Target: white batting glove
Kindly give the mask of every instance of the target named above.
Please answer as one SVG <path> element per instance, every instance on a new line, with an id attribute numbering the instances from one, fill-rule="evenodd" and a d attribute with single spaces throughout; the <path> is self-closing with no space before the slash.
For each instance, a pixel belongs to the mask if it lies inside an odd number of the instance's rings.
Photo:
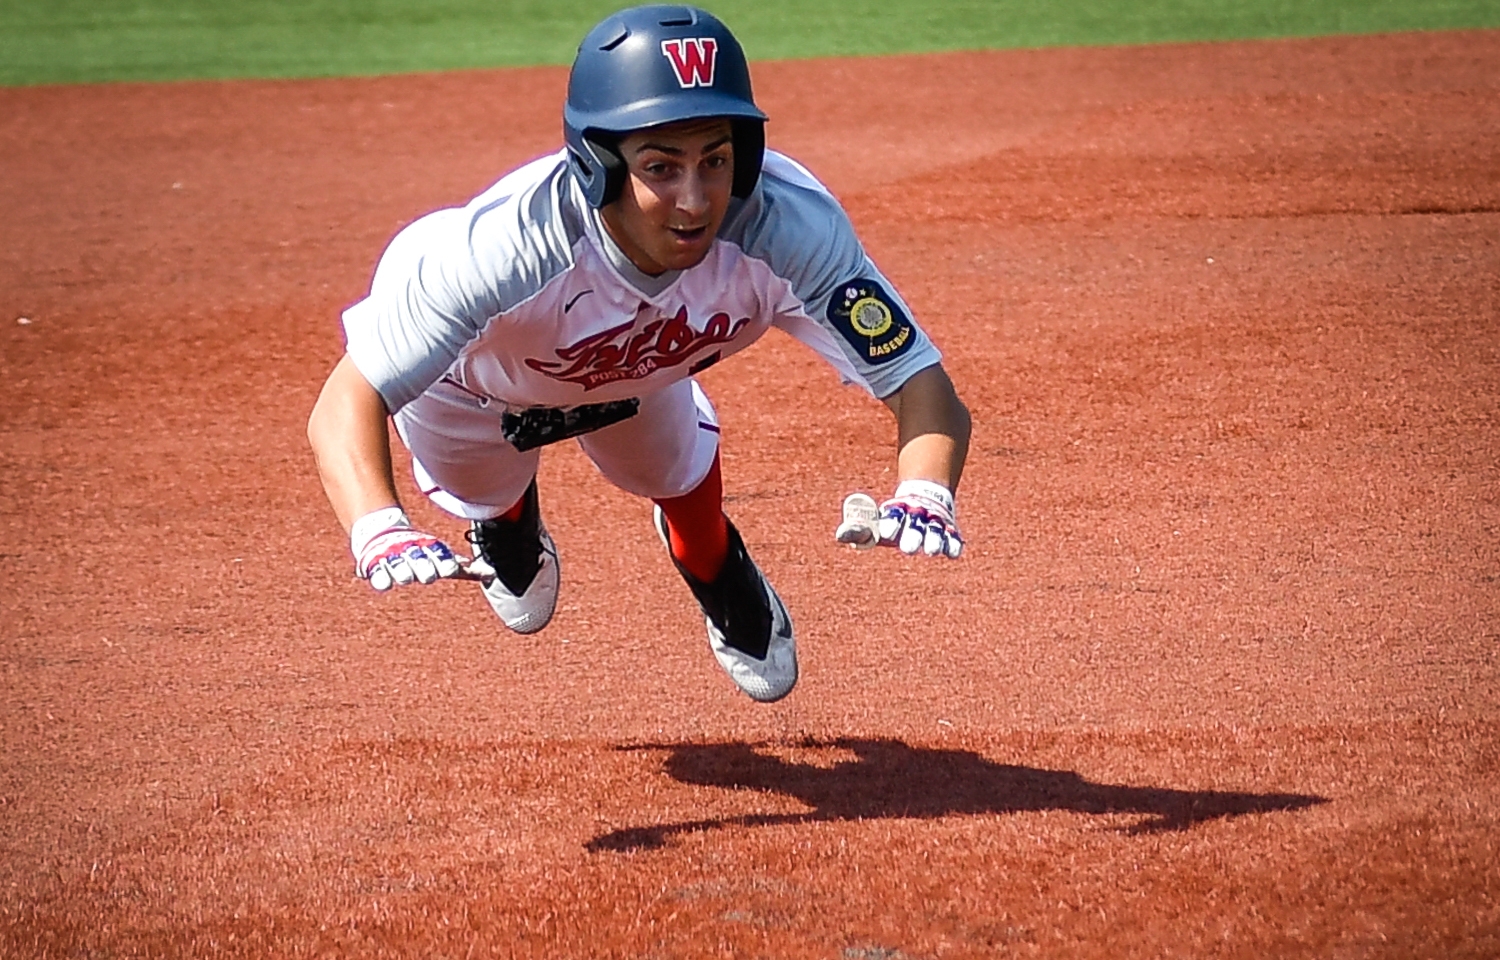
<path id="1" fill-rule="evenodd" d="M 894 545 L 904 553 L 910 555 L 920 553 L 957 559 L 963 550 L 963 541 L 956 524 L 953 493 L 941 484 L 926 480 L 905 480 L 898 484 L 893 497 L 880 505 L 878 531 L 881 542 Z"/>
<path id="2" fill-rule="evenodd" d="M 427 584 L 459 574 L 464 568 L 451 549 L 441 540 L 413 528 L 403 511 L 397 506 L 374 511 L 357 520 L 351 528 L 351 549 L 355 559 L 357 574 L 378 591 L 386 591 L 395 585 L 416 582 Z"/>

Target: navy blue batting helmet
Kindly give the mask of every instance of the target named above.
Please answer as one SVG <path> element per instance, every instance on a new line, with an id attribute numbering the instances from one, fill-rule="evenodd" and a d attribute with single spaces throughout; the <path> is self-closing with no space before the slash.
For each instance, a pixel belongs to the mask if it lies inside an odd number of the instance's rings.
<path id="1" fill-rule="evenodd" d="M 754 103 L 747 61 L 739 42 L 717 18 L 699 8 L 671 5 L 647 5 L 620 11 L 595 26 L 582 41 L 571 71 L 564 114 L 564 131 L 571 169 L 591 205 L 600 208 L 618 198 L 625 179 L 626 167 L 616 145 L 629 132 L 678 121 L 722 117 L 731 121 L 735 155 L 733 196 L 747 197 L 758 181 L 764 153 L 764 115 Z"/>

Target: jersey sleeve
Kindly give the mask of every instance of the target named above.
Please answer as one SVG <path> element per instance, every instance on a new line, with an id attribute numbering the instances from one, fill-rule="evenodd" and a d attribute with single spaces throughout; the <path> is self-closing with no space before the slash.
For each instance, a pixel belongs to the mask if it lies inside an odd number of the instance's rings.
<path id="1" fill-rule="evenodd" d="M 490 316 L 489 305 L 479 302 L 465 276 L 472 272 L 472 254 L 457 239 L 463 235 L 467 217 L 461 208 L 434 212 L 412 223 L 395 237 L 379 261 L 368 296 L 343 312 L 348 355 L 360 372 L 379 393 L 392 413 L 420 395 L 448 369 L 467 343 L 477 336 Z"/>
<path id="2" fill-rule="evenodd" d="M 879 399 L 896 392 L 916 373 L 941 361 L 941 355 L 892 284 L 868 256 L 839 202 L 804 168 L 784 156 L 768 151 L 761 188 L 738 213 L 732 237 L 749 256 L 762 260 L 789 288 L 783 302 L 777 305 L 773 323 L 813 349 L 838 372 L 844 382 L 860 386 Z"/>
<path id="3" fill-rule="evenodd" d="M 393 239 L 378 263 L 368 296 L 343 312 L 347 353 L 359 371 L 380 394 L 392 414 L 421 394 L 445 373 L 464 350 L 494 320 L 532 296 L 571 261 L 570 228 L 559 213 L 561 153 L 519 168 L 463 208 L 443 209 L 416 220 Z"/>

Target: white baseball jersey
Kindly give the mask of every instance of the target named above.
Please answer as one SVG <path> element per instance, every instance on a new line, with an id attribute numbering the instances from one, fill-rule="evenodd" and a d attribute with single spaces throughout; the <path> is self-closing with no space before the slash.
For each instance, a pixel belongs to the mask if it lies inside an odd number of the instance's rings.
<path id="1" fill-rule="evenodd" d="M 845 380 L 883 398 L 941 357 L 894 289 L 867 256 L 837 200 L 804 168 L 785 156 L 767 150 L 760 183 L 748 199 L 734 200 L 706 259 L 694 267 L 653 277 L 638 270 L 615 245 L 569 173 L 564 152 L 536 160 L 507 175 L 463 208 L 438 211 L 412 224 L 393 241 L 377 270 L 370 295 L 344 312 L 348 354 L 393 412 L 440 382 L 506 408 L 574 406 L 653 394 L 750 345 L 774 325 L 816 350 Z"/>

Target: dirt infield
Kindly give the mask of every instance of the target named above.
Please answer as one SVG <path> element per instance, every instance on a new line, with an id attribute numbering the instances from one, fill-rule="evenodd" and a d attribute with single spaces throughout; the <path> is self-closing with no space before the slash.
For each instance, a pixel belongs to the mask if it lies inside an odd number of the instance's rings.
<path id="1" fill-rule="evenodd" d="M 1121 49 L 986 53 L 757 66 L 771 143 L 809 163 L 844 200 L 870 247 L 936 338 L 977 426 L 959 509 L 970 552 L 950 566 L 838 550 L 830 537 L 842 493 L 891 486 L 890 418 L 779 334 L 704 378 L 723 415 L 728 506 L 791 608 L 803 650 L 803 685 L 783 704 L 761 707 L 736 694 L 709 657 L 692 603 L 650 533 L 648 507 L 608 487 L 571 446 L 544 460 L 542 503 L 564 559 L 558 620 L 536 637 L 505 636 L 472 586 L 448 585 L 381 598 L 351 579 L 346 546 L 317 485 L 302 431 L 317 388 L 342 349 L 337 312 L 358 297 L 387 238 L 422 211 L 463 201 L 512 164 L 556 147 L 564 75 L 552 69 L 335 82 L 247 82 L 0 90 L 0 734 L 0 953 L 7 957 L 1063 958 L 1500 957 L 1500 70 L 1500 32 Z M 410 491 L 412 513 L 450 533 L 458 529 Z"/>

